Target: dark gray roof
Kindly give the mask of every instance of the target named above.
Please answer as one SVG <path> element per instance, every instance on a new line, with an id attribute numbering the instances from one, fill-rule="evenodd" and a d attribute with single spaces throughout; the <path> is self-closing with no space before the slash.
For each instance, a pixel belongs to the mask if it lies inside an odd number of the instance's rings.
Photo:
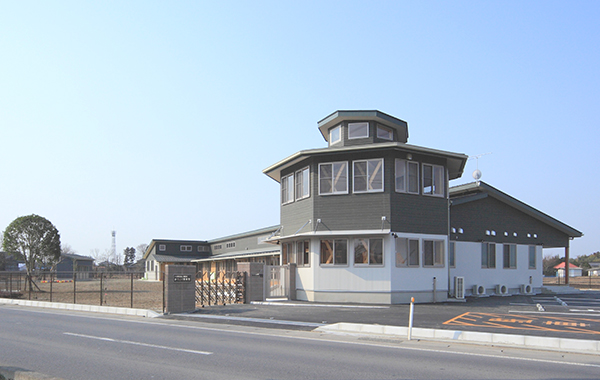
<path id="1" fill-rule="evenodd" d="M 214 261 L 230 259 L 235 259 L 252 257 L 269 256 L 276 255 L 280 253 L 280 247 L 274 248 L 264 248 L 252 250 L 246 250 L 242 251 L 230 252 L 205 258 L 192 260 L 193 262 Z"/>
<path id="2" fill-rule="evenodd" d="M 578 237 L 582 237 L 583 233 L 548 215 L 509 195 L 482 181 L 478 181 L 451 187 L 449 192 L 452 205 L 457 205 L 478 200 L 490 196 L 556 229 L 562 232 L 572 238 Z"/>
<path id="3" fill-rule="evenodd" d="M 150 255 L 155 261 L 162 262 L 189 263 L 195 260 L 199 257 L 189 256 L 173 255 L 169 255 L 153 254 L 155 255 Z"/>
<path id="4" fill-rule="evenodd" d="M 61 258 L 68 258 L 75 261 L 84 261 L 82 260 L 89 261 L 95 261 L 95 259 L 91 257 L 74 254 L 70 254 L 62 253 L 61 256 Z"/>
<path id="5" fill-rule="evenodd" d="M 413 145 L 402 143 L 391 142 L 387 143 L 377 143 L 361 145 L 346 146 L 331 148 L 332 147 L 304 150 L 300 151 L 278 162 L 263 170 L 263 173 L 280 183 L 281 175 L 281 171 L 305 159 L 315 155 L 322 155 L 357 152 L 374 150 L 393 149 L 420 154 L 446 158 L 448 163 L 449 179 L 454 179 L 458 178 L 462 175 L 468 156 L 464 154 L 445 151 Z"/>

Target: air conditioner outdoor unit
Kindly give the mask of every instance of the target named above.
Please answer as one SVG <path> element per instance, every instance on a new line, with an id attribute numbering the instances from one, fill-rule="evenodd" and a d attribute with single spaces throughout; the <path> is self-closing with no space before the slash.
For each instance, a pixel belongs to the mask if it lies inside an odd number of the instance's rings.
<path id="1" fill-rule="evenodd" d="M 457 299 L 461 299 L 461 300 L 465 298 L 464 283 L 464 277 L 455 277 L 455 284 L 454 288 L 455 292 L 455 298 Z"/>
<path id="2" fill-rule="evenodd" d="M 478 296 L 485 295 L 485 287 L 482 285 L 474 285 L 473 288 L 473 292 L 472 292 L 474 296 Z"/>
<path id="3" fill-rule="evenodd" d="M 500 285 L 496 285 L 496 294 L 503 295 L 507 295 L 508 293 L 508 289 L 506 285 L 498 284 Z"/>
<path id="4" fill-rule="evenodd" d="M 522 284 L 521 287 L 521 293 L 526 294 L 533 294 L 533 289 L 532 285 L 528 284 Z"/>

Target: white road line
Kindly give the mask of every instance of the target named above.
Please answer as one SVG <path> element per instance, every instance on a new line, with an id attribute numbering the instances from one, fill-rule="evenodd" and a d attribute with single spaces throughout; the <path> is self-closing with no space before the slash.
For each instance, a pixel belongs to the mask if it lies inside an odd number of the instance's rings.
<path id="1" fill-rule="evenodd" d="M 81 334 L 66 332 L 62 334 L 66 335 L 83 338 L 92 339 L 111 342 L 117 343 L 134 345 L 162 349 L 183 352 L 192 353 L 202 355 L 210 355 L 214 353 L 210 352 L 194 350 L 173 347 L 163 346 L 138 342 L 129 341 L 104 337 L 100 337 Z"/>

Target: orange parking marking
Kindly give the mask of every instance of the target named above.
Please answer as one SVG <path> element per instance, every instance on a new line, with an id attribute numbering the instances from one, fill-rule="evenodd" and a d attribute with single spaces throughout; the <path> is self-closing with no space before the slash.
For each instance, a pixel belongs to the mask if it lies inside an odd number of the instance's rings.
<path id="1" fill-rule="evenodd" d="M 529 315 L 527 316 L 483 313 L 467 312 L 442 323 L 445 325 L 483 327 L 492 327 L 506 329 L 523 329 L 545 331 L 553 331 L 558 332 L 563 331 L 577 333 L 596 334 L 600 335 L 600 319 L 565 317 L 541 316 L 533 317 Z"/>

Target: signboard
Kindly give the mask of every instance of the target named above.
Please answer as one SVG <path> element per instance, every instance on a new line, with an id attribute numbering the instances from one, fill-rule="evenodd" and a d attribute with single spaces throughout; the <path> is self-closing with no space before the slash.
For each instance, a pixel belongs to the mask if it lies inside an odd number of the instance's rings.
<path id="1" fill-rule="evenodd" d="M 192 282 L 192 277 L 189 275 L 173 275 L 173 281 L 174 283 L 185 282 Z"/>

